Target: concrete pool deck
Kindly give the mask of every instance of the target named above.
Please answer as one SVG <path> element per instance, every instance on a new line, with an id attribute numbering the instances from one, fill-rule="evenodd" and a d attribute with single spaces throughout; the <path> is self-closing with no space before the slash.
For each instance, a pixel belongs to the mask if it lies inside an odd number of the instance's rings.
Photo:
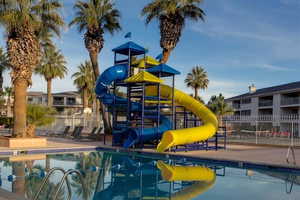
<path id="1" fill-rule="evenodd" d="M 261 164 L 281 166 L 286 167 L 300 169 L 300 149 L 295 149 L 295 153 L 296 161 L 297 165 L 287 163 L 286 160 L 287 148 L 274 147 L 270 146 L 243 145 L 233 144 L 228 144 L 226 150 L 221 149 L 217 151 L 212 150 L 208 151 L 203 150 L 199 151 L 181 152 L 166 152 L 173 155 L 183 155 L 202 158 L 207 159 L 211 159 L 237 161 L 247 162 Z M 12 149 L 1 147 L 0 150 L 0 157 L 6 157 L 12 155 L 19 155 L 30 151 L 36 153 L 43 153 L 47 152 L 54 153 L 85 151 L 93 150 L 98 147 L 103 148 L 111 148 L 116 149 L 116 147 L 112 147 L 110 144 L 104 145 L 103 142 L 93 142 L 89 141 L 79 142 L 69 139 L 57 138 L 48 138 L 48 146 L 45 148 L 32 148 L 16 149 Z M 139 151 L 153 153 L 156 151 L 153 149 L 136 149 L 135 151 Z"/>

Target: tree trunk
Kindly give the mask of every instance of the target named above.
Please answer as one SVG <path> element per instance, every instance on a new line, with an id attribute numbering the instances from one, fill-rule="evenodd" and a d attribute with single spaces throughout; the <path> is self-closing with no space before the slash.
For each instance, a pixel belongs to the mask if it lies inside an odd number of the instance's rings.
<path id="1" fill-rule="evenodd" d="M 162 58 L 160 62 L 163 64 L 166 64 L 169 58 L 171 51 L 170 49 L 163 49 L 163 54 Z"/>
<path id="2" fill-rule="evenodd" d="M 3 71 L 0 70 L 0 93 L 4 92 L 3 91 Z"/>
<path id="3" fill-rule="evenodd" d="M 197 99 L 198 99 L 198 88 L 194 88 L 194 98 Z"/>
<path id="4" fill-rule="evenodd" d="M 47 79 L 47 103 L 48 107 L 52 107 L 53 102 L 52 99 L 52 80 L 51 79 Z"/>
<path id="5" fill-rule="evenodd" d="M 14 118 L 13 137 L 26 137 L 26 118 L 27 106 L 27 102 L 26 98 L 27 94 L 28 81 L 24 79 L 20 78 L 22 79 L 16 79 L 14 82 L 14 105 L 13 112 Z"/>
<path id="6" fill-rule="evenodd" d="M 103 122 L 105 131 L 105 133 L 111 133 L 112 131 L 111 124 L 109 122 L 109 116 L 107 112 L 106 111 L 105 106 L 101 101 L 100 104 L 100 111 L 102 115 Z M 95 52 L 91 52 L 89 53 L 90 57 L 93 67 L 94 74 L 95 80 L 95 82 L 98 78 L 100 74 L 98 64 L 98 54 Z"/>
<path id="7" fill-rule="evenodd" d="M 218 125 L 219 127 L 223 127 L 223 117 L 224 116 L 221 115 L 217 116 L 218 120 Z"/>
<path id="8" fill-rule="evenodd" d="M 83 112 L 87 107 L 88 109 L 88 97 L 87 88 L 83 88 L 83 95 L 82 93 L 83 97 Z"/>
<path id="9" fill-rule="evenodd" d="M 22 196 L 24 196 L 25 192 L 25 163 L 23 162 L 14 162 L 12 168 L 12 175 L 13 173 L 16 177 L 16 179 L 12 184 L 12 192 L 18 194 Z"/>
<path id="10" fill-rule="evenodd" d="M 99 75 L 100 75 L 98 61 L 98 54 L 95 52 L 91 52 L 89 53 L 93 68 L 93 69 L 95 80 L 96 81 Z"/>
<path id="11" fill-rule="evenodd" d="M 28 138 L 32 138 L 36 136 L 35 135 L 36 125 L 32 124 L 28 124 L 27 127 L 26 134 Z"/>

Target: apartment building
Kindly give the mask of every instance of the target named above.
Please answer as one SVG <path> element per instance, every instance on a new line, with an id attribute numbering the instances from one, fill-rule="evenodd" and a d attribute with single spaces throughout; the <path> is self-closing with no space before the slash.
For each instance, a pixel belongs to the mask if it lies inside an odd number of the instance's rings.
<path id="1" fill-rule="evenodd" d="M 287 129 L 284 127 L 290 126 L 289 123 L 293 121 L 295 124 L 294 130 L 298 129 L 299 125 L 300 105 L 300 81 L 264 88 L 258 89 L 253 85 L 249 86 L 249 90 L 248 93 L 243 94 L 226 99 L 226 102 L 232 106 L 234 110 L 234 114 L 231 119 L 232 120 L 247 122 L 247 121 L 253 125 L 258 122 L 262 123 L 269 123 L 282 129 Z"/>
<path id="2" fill-rule="evenodd" d="M 276 86 L 266 88 L 258 89 L 253 85 L 249 87 L 249 92 L 247 93 L 226 99 L 227 102 L 231 104 L 235 111 L 234 115 L 245 116 L 260 116 L 264 115 L 277 117 L 279 116 L 296 115 L 300 115 L 300 81 Z"/>
<path id="3" fill-rule="evenodd" d="M 53 102 L 53 107 L 61 114 L 73 114 L 82 111 L 83 106 L 82 103 L 82 99 L 80 93 L 79 93 L 75 91 L 70 91 L 66 92 L 54 93 L 52 94 Z M 28 92 L 27 95 L 27 99 L 28 103 L 32 104 L 36 104 L 47 105 L 47 94 L 42 92 Z"/>

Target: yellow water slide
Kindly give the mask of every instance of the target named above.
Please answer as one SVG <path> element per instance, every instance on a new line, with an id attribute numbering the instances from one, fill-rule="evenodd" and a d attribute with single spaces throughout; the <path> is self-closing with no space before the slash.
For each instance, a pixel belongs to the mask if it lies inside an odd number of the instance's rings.
<path id="1" fill-rule="evenodd" d="M 183 106 L 194 114 L 203 121 L 203 125 L 197 127 L 175 130 L 171 130 L 164 132 L 161 140 L 157 147 L 157 152 L 163 152 L 173 146 L 180 145 L 190 144 L 195 142 L 204 141 L 214 136 L 217 130 L 218 126 L 218 121 L 216 116 L 204 105 L 190 96 L 179 90 L 175 89 L 174 96 L 175 104 Z M 160 93 L 163 98 L 172 99 L 172 93 L 173 89 L 166 85 L 160 85 Z M 158 91 L 157 86 L 150 86 L 146 88 L 146 94 L 150 96 L 156 96 Z"/>
<path id="2" fill-rule="evenodd" d="M 209 168 L 201 166 L 172 166 L 167 164 L 162 161 L 158 161 L 156 166 L 160 169 L 161 173 L 163 179 L 167 181 L 195 181 L 197 182 L 192 185 L 188 187 L 187 187 L 180 191 L 173 194 L 171 198 L 173 200 L 185 200 L 192 199 L 202 194 L 211 188 L 214 184 L 216 179 L 216 175 L 214 171 Z"/>

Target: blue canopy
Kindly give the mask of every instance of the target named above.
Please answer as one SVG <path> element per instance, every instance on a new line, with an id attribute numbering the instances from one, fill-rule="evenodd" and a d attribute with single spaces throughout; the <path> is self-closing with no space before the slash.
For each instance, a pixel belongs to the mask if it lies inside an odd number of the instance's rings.
<path id="1" fill-rule="evenodd" d="M 175 75 L 179 75 L 180 73 L 180 72 L 169 66 L 165 64 L 161 64 L 159 65 L 158 65 L 154 67 L 147 69 L 147 71 L 157 76 L 163 77 Z"/>
<path id="2" fill-rule="evenodd" d="M 128 42 L 120 46 L 113 49 L 112 51 L 123 55 L 129 55 L 129 50 L 130 52 L 130 54 L 134 56 L 135 55 L 139 55 L 144 54 L 148 51 L 145 48 L 131 41 L 129 42 Z"/>

